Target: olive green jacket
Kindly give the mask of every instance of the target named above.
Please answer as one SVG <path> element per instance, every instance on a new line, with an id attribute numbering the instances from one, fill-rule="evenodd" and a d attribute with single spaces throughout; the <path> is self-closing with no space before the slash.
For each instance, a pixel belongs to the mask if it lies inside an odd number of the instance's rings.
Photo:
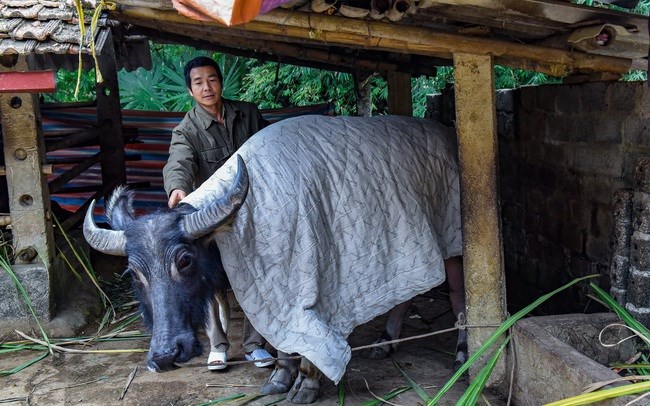
<path id="1" fill-rule="evenodd" d="M 269 123 L 263 118 L 258 108 L 253 103 L 223 99 L 225 126 L 218 123 L 211 114 L 198 105 L 189 110 L 178 126 L 173 130 L 169 151 L 169 158 L 163 169 L 164 187 L 168 197 L 174 189 L 181 189 L 188 194 L 210 177 L 249 137 Z"/>

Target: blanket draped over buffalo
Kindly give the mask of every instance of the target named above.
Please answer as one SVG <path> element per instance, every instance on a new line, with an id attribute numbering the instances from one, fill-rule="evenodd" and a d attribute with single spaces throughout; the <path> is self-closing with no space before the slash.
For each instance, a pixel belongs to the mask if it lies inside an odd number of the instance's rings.
<path id="1" fill-rule="evenodd" d="M 370 118 L 305 116 L 285 120 L 259 132 L 237 151 L 247 165 L 250 181 L 248 197 L 229 228 L 219 230 L 215 235 L 225 269 L 238 302 L 253 325 L 275 348 L 289 353 L 297 352 L 313 362 L 327 377 L 338 383 L 352 354 L 346 338 L 354 328 L 386 312 L 395 306 L 442 283 L 445 278 L 443 259 L 461 254 L 460 200 L 456 142 L 453 131 L 431 120 L 388 116 Z M 199 209 L 225 192 L 236 173 L 236 156 L 232 156 L 206 183 L 183 201 Z"/>

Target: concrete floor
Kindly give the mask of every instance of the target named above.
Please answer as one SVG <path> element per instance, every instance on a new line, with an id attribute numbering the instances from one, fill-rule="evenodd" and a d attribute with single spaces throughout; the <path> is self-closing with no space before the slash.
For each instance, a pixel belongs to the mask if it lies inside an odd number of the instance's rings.
<path id="1" fill-rule="evenodd" d="M 223 397 L 242 394 L 247 396 L 225 403 L 229 404 L 266 405 L 282 396 L 254 397 L 260 385 L 266 381 L 272 369 L 259 369 L 249 364 L 233 365 L 223 372 L 210 372 L 204 367 L 205 357 L 195 358 L 189 366 L 162 373 L 148 372 L 145 362 L 146 353 L 86 354 L 66 354 L 54 356 L 50 355 L 18 373 L 0 378 L 0 401 L 9 404 L 52 405 L 196 405 Z M 455 333 L 446 333 L 424 339 L 402 343 L 392 360 L 371 360 L 364 358 L 362 352 L 355 352 L 342 382 L 345 392 L 345 405 L 360 405 L 374 398 L 372 393 L 382 397 L 393 389 L 409 385 L 396 367 L 394 361 L 416 382 L 433 396 L 452 374 Z M 454 326 L 449 304 L 443 291 L 435 290 L 417 298 L 403 329 L 402 337 L 413 336 Z M 378 337 L 383 328 L 384 318 L 380 317 L 356 329 L 350 337 L 351 347 L 369 344 Z M 243 359 L 241 344 L 241 310 L 235 305 L 230 336 L 232 344 L 229 354 L 230 361 Z M 84 349 L 148 349 L 148 339 L 126 340 L 88 346 Z M 35 357 L 39 353 L 25 351 L 17 353 L 0 354 L 0 370 L 7 370 Z M 318 405 L 339 405 L 338 389 L 331 381 L 324 379 Z M 424 404 L 411 389 L 391 400 L 392 404 L 405 405 Z M 457 384 L 443 399 L 442 405 L 454 404 L 467 386 L 466 379 Z M 489 393 L 486 398 L 492 406 L 506 404 L 503 400 Z M 136 369 L 135 376 L 121 400 L 129 376 Z M 1 337 L 4 342 L 18 339 L 15 333 Z M 81 335 L 92 335 L 97 327 L 89 326 Z M 129 330 L 139 329 L 140 325 L 132 325 Z M 277 404 L 288 404 L 283 400 Z"/>

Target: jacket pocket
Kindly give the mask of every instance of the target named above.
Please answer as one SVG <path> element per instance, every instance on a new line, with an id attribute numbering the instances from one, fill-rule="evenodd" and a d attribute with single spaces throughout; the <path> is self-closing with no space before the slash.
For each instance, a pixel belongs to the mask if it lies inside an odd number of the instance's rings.
<path id="1" fill-rule="evenodd" d="M 205 163 L 207 167 L 210 174 L 217 170 L 227 159 L 230 155 L 226 147 L 218 147 L 216 148 L 212 148 L 201 151 L 201 156 Z"/>

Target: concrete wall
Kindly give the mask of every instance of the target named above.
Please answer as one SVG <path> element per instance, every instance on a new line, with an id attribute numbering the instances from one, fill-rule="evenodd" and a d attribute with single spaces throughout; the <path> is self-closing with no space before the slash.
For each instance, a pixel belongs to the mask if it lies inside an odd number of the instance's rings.
<path id="1" fill-rule="evenodd" d="M 613 208 L 612 201 L 616 189 L 634 186 L 633 172 L 635 158 L 650 155 L 650 90 L 645 82 L 596 82 L 582 85 L 550 85 L 498 92 L 497 99 L 499 142 L 500 191 L 508 301 L 510 311 L 518 310 L 539 296 L 577 277 L 597 273 L 601 275 L 599 285 L 609 291 L 609 266 L 612 248 Z M 553 299 L 539 309 L 538 313 L 551 314 L 584 311 L 588 303 L 586 284 Z M 453 98 L 443 95 L 430 99 L 430 115 L 448 123 L 449 109 L 453 107 Z"/>
<path id="2" fill-rule="evenodd" d="M 609 266 L 612 248 L 613 212 L 612 198 L 619 188 L 634 186 L 634 164 L 637 157 L 650 155 L 650 91 L 644 82 L 598 82 L 581 85 L 553 85 L 525 88 L 503 93 L 497 98 L 500 160 L 500 192 L 502 207 L 505 261 L 509 302 L 515 309 L 525 305 L 536 297 L 577 277 L 595 273 L 602 275 L 598 283 L 609 290 Z M 585 310 L 588 300 L 585 287 L 574 289 L 548 303 L 542 310 L 548 313 L 562 313 Z"/>

